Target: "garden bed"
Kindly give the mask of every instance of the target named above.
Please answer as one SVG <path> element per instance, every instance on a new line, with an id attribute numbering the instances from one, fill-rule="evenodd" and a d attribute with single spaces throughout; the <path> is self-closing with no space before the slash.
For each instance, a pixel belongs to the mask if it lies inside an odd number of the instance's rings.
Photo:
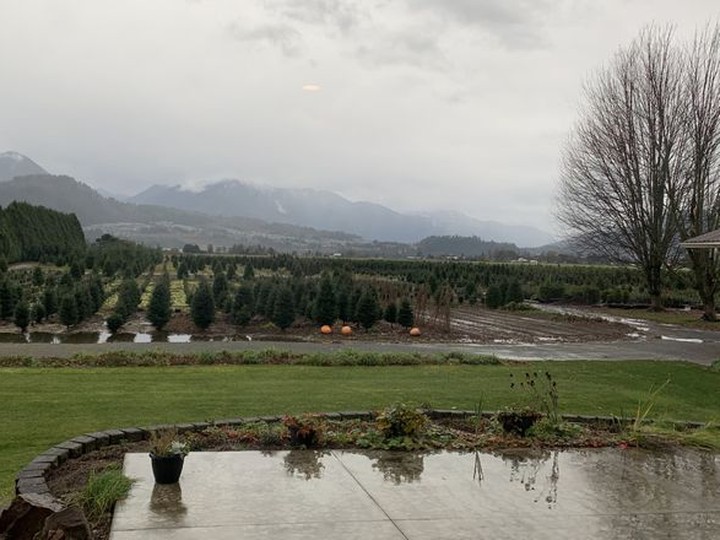
<path id="1" fill-rule="evenodd" d="M 209 424 L 191 424 L 178 426 L 184 431 L 180 437 L 189 444 L 192 451 L 282 450 L 295 448 L 387 450 L 429 452 L 444 450 L 493 452 L 515 448 L 565 448 L 634 447 L 655 448 L 698 443 L 703 437 L 693 437 L 705 429 L 701 424 L 681 423 L 659 426 L 648 423 L 638 426 L 633 420 L 601 417 L 563 416 L 556 424 L 541 418 L 525 436 L 505 432 L 497 414 L 454 411 L 419 411 L 398 404 L 378 413 L 360 412 L 284 417 L 252 418 L 221 421 Z M 145 438 L 133 441 L 123 438 L 116 443 L 89 451 L 50 470 L 46 478 L 50 493 L 66 505 L 75 503 L 92 475 L 109 468 L 121 468 L 125 454 L 129 452 L 149 452 L 149 443 Z M 90 522 L 95 538 L 104 539 L 109 537 L 112 513 L 107 511 Z M 299 429 L 307 437 L 299 441 L 293 435 Z M 142 430 L 143 437 L 148 436 L 152 429 Z"/>

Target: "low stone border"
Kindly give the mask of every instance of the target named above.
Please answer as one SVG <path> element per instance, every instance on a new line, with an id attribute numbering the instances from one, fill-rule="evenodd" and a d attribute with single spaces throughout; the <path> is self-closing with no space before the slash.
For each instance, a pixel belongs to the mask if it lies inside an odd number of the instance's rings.
<path id="1" fill-rule="evenodd" d="M 39 497 L 54 504 L 62 507 L 63 503 L 52 496 L 46 478 L 51 470 L 61 465 L 67 461 L 104 447 L 118 444 L 122 442 L 135 442 L 149 439 L 151 434 L 164 429 L 173 428 L 180 433 L 197 432 L 213 426 L 235 426 L 258 422 L 274 423 L 282 421 L 283 416 L 257 416 L 214 420 L 210 422 L 201 422 L 122 428 L 84 434 L 57 444 L 36 457 L 17 474 L 15 485 L 15 492 L 17 496 Z M 635 419 L 604 416 L 562 415 L 564 421 L 587 424 L 627 424 L 632 423 Z M 318 413 L 317 416 L 332 420 L 368 420 L 374 418 L 375 411 L 344 411 L 331 413 Z M 422 412 L 432 419 L 453 418 L 465 418 L 477 415 L 476 411 L 470 411 L 443 409 L 426 409 Z M 706 424 L 698 422 L 674 422 L 676 426 L 682 429 L 692 429 L 701 428 Z M 488 418 L 494 416 L 496 411 L 482 411 L 481 416 Z"/>

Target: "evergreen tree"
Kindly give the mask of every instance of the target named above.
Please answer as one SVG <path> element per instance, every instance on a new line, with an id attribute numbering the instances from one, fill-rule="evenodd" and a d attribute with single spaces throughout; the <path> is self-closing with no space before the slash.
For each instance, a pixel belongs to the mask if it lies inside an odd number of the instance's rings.
<path id="1" fill-rule="evenodd" d="M 348 320 L 357 321 L 357 316 L 358 306 L 363 293 L 363 290 L 359 287 L 355 287 L 352 292 L 349 298 L 348 311 Z"/>
<path id="2" fill-rule="evenodd" d="M 350 303 L 350 293 L 346 287 L 342 287 L 339 291 L 337 295 L 337 306 L 338 316 L 340 320 L 344 322 L 350 320 L 350 311 L 349 307 Z"/>
<path id="3" fill-rule="evenodd" d="M 6 278 L 0 282 L 0 319 L 7 320 L 13 316 L 15 304 L 13 291 L 9 280 Z"/>
<path id="4" fill-rule="evenodd" d="M 274 315 L 274 308 L 279 288 L 283 286 L 277 283 L 273 283 L 269 284 L 268 291 L 265 301 L 263 311 L 266 317 L 272 318 Z"/>
<path id="5" fill-rule="evenodd" d="M 154 288 L 148 306 L 148 319 L 159 332 L 169 321 L 171 317 L 171 297 L 169 276 L 166 274 L 159 279 Z"/>
<path id="6" fill-rule="evenodd" d="M 356 320 L 367 330 L 374 326 L 380 317 L 380 308 L 375 288 L 369 287 L 361 294 L 357 307 Z"/>
<path id="7" fill-rule="evenodd" d="M 403 298 L 401 302 L 400 307 L 397 314 L 397 322 L 406 328 L 412 327 L 414 323 L 414 314 L 410 302 L 407 298 Z"/>
<path id="8" fill-rule="evenodd" d="M 243 276 L 243 280 L 253 280 L 255 276 L 254 269 L 252 265 L 248 264 L 246 265 L 245 266 Z"/>
<path id="9" fill-rule="evenodd" d="M 33 270 L 32 277 L 32 282 L 34 286 L 38 287 L 42 285 L 44 281 L 44 278 L 42 270 L 40 266 L 35 266 Z"/>
<path id="10" fill-rule="evenodd" d="M 215 321 L 215 303 L 210 286 L 206 280 L 202 278 L 197 290 L 193 296 L 191 307 L 191 316 L 194 323 L 204 331 Z"/>
<path id="11" fill-rule="evenodd" d="M 78 307 L 78 322 L 79 322 L 88 318 L 94 313 L 93 302 L 88 283 L 84 283 L 75 289 L 76 303 Z"/>
<path id="12" fill-rule="evenodd" d="M 244 286 L 239 287 L 236 293 L 232 308 L 232 319 L 235 324 L 243 326 L 249 323 L 253 314 L 253 294 L 252 289 L 248 286 L 242 285 Z"/>
<path id="13" fill-rule="evenodd" d="M 118 289 L 118 299 L 114 310 L 121 315 L 124 320 L 127 320 L 130 316 L 134 314 L 141 299 L 141 293 L 139 288 L 135 279 L 131 278 L 125 278 Z"/>
<path id="14" fill-rule="evenodd" d="M 105 294 L 101 279 L 98 274 L 94 273 L 92 276 L 89 286 L 89 291 L 92 299 L 93 313 L 96 313 L 102 306 L 105 299 Z"/>
<path id="15" fill-rule="evenodd" d="M 272 321 L 275 325 L 284 330 L 290 326 L 294 322 L 295 316 L 293 298 L 293 294 L 290 288 L 284 285 L 280 287 L 275 295 L 275 300 L 272 315 Z"/>
<path id="16" fill-rule="evenodd" d="M 395 302 L 391 302 L 391 303 L 387 305 L 383 315 L 383 319 L 389 323 L 393 323 L 397 322 L 397 306 Z"/>
<path id="17" fill-rule="evenodd" d="M 513 303 L 519 303 L 523 302 L 524 298 L 522 289 L 520 284 L 517 279 L 512 279 L 509 283 L 506 291 L 504 300 L 504 304 Z"/>
<path id="18" fill-rule="evenodd" d="M 56 290 L 54 286 L 49 286 L 44 289 L 43 295 L 43 305 L 45 312 L 46 316 L 49 317 L 56 313 L 58 308 L 58 303 Z"/>
<path id="19" fill-rule="evenodd" d="M 179 263 L 179 264 L 177 268 L 177 278 L 180 279 L 185 279 L 189 276 L 188 267 L 184 260 Z"/>
<path id="20" fill-rule="evenodd" d="M 28 326 L 30 321 L 30 313 L 28 303 L 23 299 L 18 302 L 15 308 L 14 315 L 14 321 L 15 325 L 19 328 L 22 333 L 26 332 Z"/>
<path id="21" fill-rule="evenodd" d="M 70 275 L 76 280 L 81 279 L 84 273 L 84 268 L 79 260 L 75 260 L 71 263 L 70 270 Z"/>
<path id="22" fill-rule="evenodd" d="M 125 322 L 125 319 L 119 313 L 115 312 L 107 317 L 106 321 L 106 325 L 109 331 L 114 334 L 120 329 Z"/>
<path id="23" fill-rule="evenodd" d="M 43 319 L 44 319 L 46 315 L 45 310 L 43 304 L 38 302 L 39 303 L 34 304 L 32 308 L 31 315 L 32 320 L 36 323 L 41 323 Z"/>
<path id="24" fill-rule="evenodd" d="M 213 285 L 213 295 L 215 302 L 217 306 L 224 306 L 226 297 L 228 292 L 228 283 L 226 275 L 220 269 L 214 274 Z"/>
<path id="25" fill-rule="evenodd" d="M 491 285 L 486 292 L 485 301 L 486 306 L 491 309 L 496 309 L 503 305 L 504 300 L 502 290 L 496 285 Z"/>
<path id="26" fill-rule="evenodd" d="M 8 263 L 7 259 L 4 255 L 0 255 L 0 273 L 4 273 L 7 272 L 8 268 Z"/>
<path id="27" fill-rule="evenodd" d="M 328 276 L 323 276 L 320 282 L 317 296 L 313 305 L 313 313 L 315 321 L 320 324 L 327 325 L 331 325 L 335 322 L 337 315 L 337 311 L 336 298 L 332 282 Z"/>
<path id="28" fill-rule="evenodd" d="M 69 294 L 64 295 L 60 303 L 60 307 L 59 311 L 60 321 L 68 328 L 78 322 L 78 309 L 76 303 L 75 294 Z"/>

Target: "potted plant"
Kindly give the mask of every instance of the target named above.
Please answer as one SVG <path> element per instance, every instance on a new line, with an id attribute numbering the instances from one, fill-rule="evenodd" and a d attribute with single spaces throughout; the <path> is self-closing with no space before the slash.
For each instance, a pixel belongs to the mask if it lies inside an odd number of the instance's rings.
<path id="1" fill-rule="evenodd" d="M 161 484 L 172 484 L 177 483 L 182 472 L 185 457 L 189 452 L 189 446 L 185 443 L 178 440 L 176 429 L 166 429 L 151 433 L 150 442 L 150 455 L 153 473 L 156 483 Z"/>

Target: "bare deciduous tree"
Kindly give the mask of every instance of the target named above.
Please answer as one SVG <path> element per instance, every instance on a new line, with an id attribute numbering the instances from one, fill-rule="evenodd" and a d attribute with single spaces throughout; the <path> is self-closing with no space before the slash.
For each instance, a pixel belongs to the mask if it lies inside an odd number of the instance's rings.
<path id="1" fill-rule="evenodd" d="M 681 62 L 673 41 L 673 29 L 652 27 L 643 31 L 630 46 L 619 51 L 608 66 L 600 71 L 585 87 L 584 104 L 580 120 L 565 149 L 562 167 L 558 214 L 559 220 L 567 226 L 569 235 L 587 249 L 604 254 L 615 260 L 635 263 L 643 271 L 653 308 L 661 309 L 662 269 L 676 253 L 676 229 L 668 198 L 668 188 L 681 171 L 683 162 L 682 134 L 683 120 Z"/>
<path id="2" fill-rule="evenodd" d="M 680 239 L 684 240 L 720 228 L 720 24 L 697 33 L 693 42 L 683 53 L 683 98 L 685 107 L 683 140 L 685 145 L 685 158 L 683 174 L 673 178 L 670 187 L 670 196 Z M 695 250 L 690 249 L 688 254 L 695 277 L 696 288 L 704 307 L 704 319 L 716 320 L 715 298 L 719 288 L 720 258 L 716 250 L 705 249 Z"/>

